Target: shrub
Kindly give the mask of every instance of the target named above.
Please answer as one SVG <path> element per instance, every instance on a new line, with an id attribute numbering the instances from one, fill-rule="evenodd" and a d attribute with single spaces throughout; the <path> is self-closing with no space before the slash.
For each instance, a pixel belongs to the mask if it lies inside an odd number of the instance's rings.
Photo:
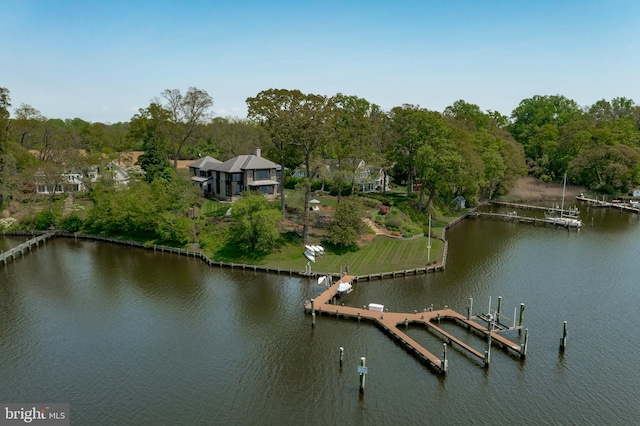
<path id="1" fill-rule="evenodd" d="M 385 205 L 381 205 L 379 211 L 380 214 L 384 215 L 388 214 L 390 210 L 389 206 Z"/>
<path id="2" fill-rule="evenodd" d="M 400 217 L 396 216 L 388 216 L 386 220 L 386 225 L 387 229 L 392 230 L 399 230 L 403 227 L 405 223 Z"/>
<path id="3" fill-rule="evenodd" d="M 34 220 L 35 230 L 46 230 L 55 224 L 56 218 L 54 214 L 48 210 L 44 210 L 36 215 Z"/>
<path id="4" fill-rule="evenodd" d="M 74 233 L 79 231 L 82 228 L 83 222 L 76 214 L 73 214 L 61 220 L 60 227 L 64 230 L 70 233 Z"/>

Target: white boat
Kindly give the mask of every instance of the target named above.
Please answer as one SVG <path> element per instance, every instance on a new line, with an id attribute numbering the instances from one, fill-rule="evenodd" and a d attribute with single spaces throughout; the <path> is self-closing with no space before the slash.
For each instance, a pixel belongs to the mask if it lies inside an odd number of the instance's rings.
<path id="1" fill-rule="evenodd" d="M 340 282 L 340 283 L 337 290 L 338 292 L 338 294 L 342 294 L 349 293 L 353 290 L 353 287 L 351 283 L 349 282 Z"/>
<path id="2" fill-rule="evenodd" d="M 577 214 L 565 215 L 564 205 L 566 182 L 567 177 L 565 172 L 564 179 L 562 199 L 562 203 L 560 209 L 560 216 L 553 214 L 549 213 L 545 213 L 545 219 L 551 223 L 559 226 L 563 226 L 569 228 L 573 227 L 579 229 L 582 225 L 582 221 L 578 217 L 577 213 L 580 213 L 576 210 L 578 209 L 570 211 Z"/>
<path id="3" fill-rule="evenodd" d="M 314 253 L 309 251 L 310 250 L 305 250 L 303 254 L 308 260 L 315 263 L 315 257 Z"/>

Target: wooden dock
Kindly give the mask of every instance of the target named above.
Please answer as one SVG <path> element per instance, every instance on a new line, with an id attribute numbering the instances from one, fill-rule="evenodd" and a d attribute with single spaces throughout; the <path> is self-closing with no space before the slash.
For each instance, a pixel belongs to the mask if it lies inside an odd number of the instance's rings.
<path id="1" fill-rule="evenodd" d="M 580 228 L 577 226 L 560 224 L 552 219 L 532 217 L 519 215 L 515 212 L 500 213 L 482 212 L 475 211 L 467 213 L 467 217 L 472 218 L 482 218 L 497 219 L 505 221 L 510 221 L 522 223 L 527 223 L 537 225 L 551 225 L 557 227 L 561 227 L 573 229 Z"/>
<path id="2" fill-rule="evenodd" d="M 497 201 L 490 200 L 488 202 L 489 204 L 499 206 L 524 210 L 537 210 L 556 213 L 569 216 L 576 215 L 578 211 L 577 207 L 564 208 L 556 207 L 551 207 L 535 205 L 530 205 L 526 204 Z"/>
<path id="3" fill-rule="evenodd" d="M 625 203 L 619 203 L 607 202 L 602 200 L 593 199 L 581 196 L 579 196 L 575 199 L 586 203 L 593 207 L 598 207 L 611 208 L 618 209 L 622 211 L 627 211 L 635 213 L 640 213 L 640 208 L 634 207 Z"/>
<path id="4" fill-rule="evenodd" d="M 42 234 L 27 241 L 5 252 L 0 253 L 0 262 L 6 264 L 9 259 L 14 260 L 17 255 L 23 256 L 27 252 L 31 251 L 32 247 L 37 246 L 48 239 L 57 236 L 53 231 L 49 233 Z"/>
<path id="5" fill-rule="evenodd" d="M 315 326 L 315 315 L 334 315 L 338 318 L 346 318 L 372 321 L 398 342 L 409 352 L 427 364 L 429 368 L 438 373 L 443 374 L 447 371 L 446 351 L 442 351 L 444 357 L 440 358 L 427 350 L 401 330 L 400 325 L 406 328 L 411 324 L 418 324 L 425 327 L 429 331 L 441 338 L 446 345 L 458 348 L 487 367 L 490 360 L 490 348 L 484 353 L 470 346 L 439 327 L 440 322 L 446 321 L 458 323 L 468 330 L 479 334 L 490 340 L 490 344 L 495 345 L 508 352 L 522 359 L 526 357 L 526 346 L 515 343 L 479 324 L 451 309 L 415 311 L 411 313 L 391 312 L 379 312 L 336 304 L 338 292 L 338 287 L 341 282 L 353 282 L 354 276 L 343 276 L 316 298 L 305 304 L 305 311 L 313 316 L 312 322 Z"/>

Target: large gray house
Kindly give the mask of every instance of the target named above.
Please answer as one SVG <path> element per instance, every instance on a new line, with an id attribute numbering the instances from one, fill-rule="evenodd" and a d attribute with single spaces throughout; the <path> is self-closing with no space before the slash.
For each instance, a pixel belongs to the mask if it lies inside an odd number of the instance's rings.
<path id="1" fill-rule="evenodd" d="M 277 196 L 281 174 L 281 166 L 261 156 L 261 150 L 257 147 L 252 155 L 241 155 L 223 162 L 208 156 L 199 159 L 189 165 L 192 180 L 194 184 L 200 186 L 204 197 L 228 201 L 238 200 L 244 190 L 257 190 L 262 192 L 267 198 L 272 199 Z"/>

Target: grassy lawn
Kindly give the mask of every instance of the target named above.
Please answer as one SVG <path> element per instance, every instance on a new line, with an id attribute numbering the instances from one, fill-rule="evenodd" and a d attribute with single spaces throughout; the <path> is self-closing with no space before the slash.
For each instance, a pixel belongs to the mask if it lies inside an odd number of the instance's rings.
<path id="1" fill-rule="evenodd" d="M 319 258 L 312 266 L 312 271 L 336 273 L 340 272 L 342 267 L 349 264 L 349 273 L 353 275 L 364 275 L 423 267 L 427 266 L 428 238 L 424 237 L 408 240 L 394 239 L 382 236 L 376 236 L 371 243 L 357 251 L 339 255 L 328 253 Z M 303 255 L 303 247 L 291 245 L 262 259 L 259 263 L 279 268 L 304 271 L 307 261 Z M 431 260 L 441 260 L 443 252 L 444 242 L 431 238 Z"/>

